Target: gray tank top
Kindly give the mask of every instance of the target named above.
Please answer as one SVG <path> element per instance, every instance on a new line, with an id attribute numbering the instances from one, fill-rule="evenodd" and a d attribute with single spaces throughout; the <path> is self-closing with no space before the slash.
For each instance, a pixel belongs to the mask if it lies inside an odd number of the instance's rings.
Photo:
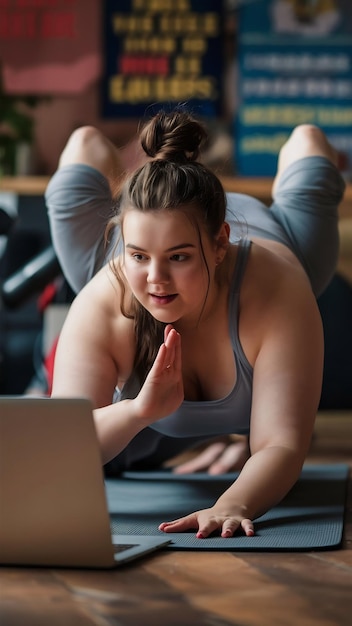
<path id="1" fill-rule="evenodd" d="M 207 401 L 183 401 L 179 408 L 171 414 L 150 425 L 150 428 L 164 435 L 172 437 L 203 437 L 234 433 L 245 434 L 249 433 L 251 411 L 253 370 L 244 353 L 238 336 L 239 306 L 240 290 L 247 263 L 251 242 L 247 240 L 241 240 L 238 244 L 238 254 L 234 272 L 230 287 L 229 308 L 229 325 L 230 337 L 234 354 L 237 376 L 236 382 L 230 393 L 225 397 L 217 400 Z M 130 379 L 121 392 L 115 396 L 115 401 L 133 397 L 138 393 L 134 381 Z"/>

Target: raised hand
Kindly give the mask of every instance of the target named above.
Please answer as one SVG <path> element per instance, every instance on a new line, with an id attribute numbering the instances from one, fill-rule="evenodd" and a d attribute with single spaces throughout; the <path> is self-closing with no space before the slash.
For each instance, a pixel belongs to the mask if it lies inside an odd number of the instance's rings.
<path id="1" fill-rule="evenodd" d="M 181 339 L 179 334 L 170 324 L 165 327 L 164 342 L 160 347 L 157 356 L 151 369 L 138 395 L 134 401 L 138 411 L 138 415 L 148 424 L 152 423 L 168 415 L 176 410 L 180 405 L 184 398 L 181 358 Z"/>

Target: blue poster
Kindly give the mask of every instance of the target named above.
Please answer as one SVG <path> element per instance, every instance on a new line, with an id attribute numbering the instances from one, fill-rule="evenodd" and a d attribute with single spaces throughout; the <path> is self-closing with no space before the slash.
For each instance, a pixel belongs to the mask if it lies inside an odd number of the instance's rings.
<path id="1" fill-rule="evenodd" d="M 339 152 L 342 169 L 351 171 L 352 167 L 352 4 L 350 0 L 243 0 L 239 13 L 239 43 L 238 47 L 239 75 L 238 93 L 239 103 L 235 125 L 236 151 L 236 166 L 239 174 L 252 176 L 274 176 L 276 169 L 278 150 L 296 125 L 304 123 L 315 124 L 325 131 L 330 141 Z"/>
<path id="2" fill-rule="evenodd" d="M 222 2 L 218 0 L 104 0 L 104 76 L 102 84 L 102 115 L 106 118 L 140 118 L 150 109 L 154 113 L 157 108 L 186 102 L 195 114 L 210 117 L 218 116 L 221 110 L 222 68 Z"/>

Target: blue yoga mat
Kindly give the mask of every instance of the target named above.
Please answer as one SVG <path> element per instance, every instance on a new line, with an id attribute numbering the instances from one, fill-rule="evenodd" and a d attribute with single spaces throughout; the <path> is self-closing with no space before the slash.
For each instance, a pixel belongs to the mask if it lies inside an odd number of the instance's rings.
<path id="1" fill-rule="evenodd" d="M 301 551 L 336 548 L 341 545 L 343 534 L 344 515 L 348 474 L 348 466 L 343 464 L 305 466 L 298 481 L 281 503 L 255 521 L 255 537 L 246 537 L 240 532 L 231 538 L 222 538 L 216 535 L 205 539 L 197 539 L 194 531 L 167 534 L 173 542 L 166 548 L 173 550 L 275 551 Z M 106 491 L 111 520 L 112 532 L 122 534 L 159 535 L 158 525 L 163 521 L 168 521 L 185 515 L 193 511 L 211 506 L 223 491 L 237 478 L 238 474 L 227 474 L 216 477 L 203 473 L 178 476 L 166 471 L 160 472 L 126 472 L 118 479 L 106 479 Z"/>

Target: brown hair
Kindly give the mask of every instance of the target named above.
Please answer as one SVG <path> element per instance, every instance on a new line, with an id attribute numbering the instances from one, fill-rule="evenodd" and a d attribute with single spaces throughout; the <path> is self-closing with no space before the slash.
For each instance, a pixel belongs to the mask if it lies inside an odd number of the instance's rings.
<path id="1" fill-rule="evenodd" d="M 140 141 L 145 152 L 151 159 L 128 178 L 122 188 L 116 214 L 108 224 L 107 235 L 115 226 L 120 226 L 120 239 L 122 235 L 122 223 L 126 210 L 134 209 L 144 212 L 170 210 L 182 210 L 193 223 L 198 232 L 201 249 L 203 253 L 200 225 L 212 240 L 216 237 L 225 219 L 226 205 L 225 193 L 218 177 L 197 160 L 202 143 L 207 139 L 207 133 L 202 124 L 183 109 L 177 109 L 171 112 L 160 111 L 145 125 L 140 134 Z M 123 274 L 116 263 L 111 266 L 122 289 L 122 299 L 121 310 L 124 315 L 135 321 L 136 350 L 134 368 L 142 381 L 151 367 L 163 338 L 164 324 L 154 319 L 150 313 L 134 298 L 128 309 L 125 300 L 125 284 Z"/>

